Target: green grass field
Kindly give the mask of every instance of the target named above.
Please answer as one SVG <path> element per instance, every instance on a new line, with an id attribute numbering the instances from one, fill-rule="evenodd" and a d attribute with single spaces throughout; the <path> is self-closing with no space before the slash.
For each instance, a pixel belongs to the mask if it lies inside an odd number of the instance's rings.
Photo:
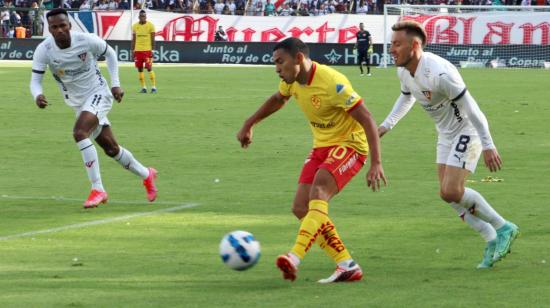
<path id="1" fill-rule="evenodd" d="M 241 150 L 235 136 L 245 118 L 277 89 L 278 80 L 273 67 L 157 67 L 159 94 L 138 94 L 137 75 L 132 67 L 121 67 L 121 79 L 126 92 L 123 103 L 115 105 L 109 116 L 119 143 L 132 151 L 141 162 L 159 169 L 159 203 L 146 204 L 141 181 L 102 153 L 100 157 L 103 182 L 110 195 L 110 203 L 93 210 L 83 210 L 81 204 L 90 189 L 78 149 L 72 140 L 73 112 L 63 102 L 50 74 L 45 79 L 45 94 L 54 105 L 39 111 L 28 92 L 29 66 L 0 63 L 0 102 L 0 307 L 320 307 L 432 307 L 546 306 L 550 301 L 550 230 L 548 218 L 550 154 L 548 88 L 550 77 L 548 70 L 462 70 L 464 80 L 490 121 L 492 133 L 504 162 L 504 170 L 494 175 L 505 180 L 494 184 L 480 181 L 490 174 L 481 163 L 469 186 L 481 192 L 504 217 L 514 221 L 523 230 L 510 255 L 491 270 L 477 271 L 474 266 L 482 259 L 483 240 L 458 219 L 456 213 L 439 198 L 435 161 L 436 133 L 432 121 L 418 106 L 382 141 L 384 168 L 390 184 L 377 194 L 366 189 L 364 169 L 330 205 L 331 215 L 349 249 L 367 274 L 362 282 L 350 284 L 318 285 L 316 281 L 329 275 L 335 267 L 319 248 L 312 249 L 302 264 L 297 282 L 284 282 L 274 264 L 275 257 L 291 248 L 299 225 L 290 210 L 299 171 L 311 145 L 311 135 L 303 115 L 293 102 L 255 128 L 254 142 L 248 150 Z M 400 91 L 395 69 L 373 70 L 374 77 L 359 77 L 357 67 L 341 67 L 379 123 L 385 118 Z M 224 267 L 218 254 L 218 243 L 226 232 L 239 229 L 251 231 L 262 244 L 262 256 L 256 267 L 241 273 Z M 198 206 L 174 209 L 191 203 Z"/>

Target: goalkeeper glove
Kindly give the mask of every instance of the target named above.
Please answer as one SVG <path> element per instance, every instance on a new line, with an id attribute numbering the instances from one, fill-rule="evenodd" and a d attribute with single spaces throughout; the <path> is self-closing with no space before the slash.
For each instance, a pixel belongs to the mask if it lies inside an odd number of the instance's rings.
<path id="1" fill-rule="evenodd" d="M 354 55 L 357 55 L 357 48 L 355 47 L 354 46 L 352 51 Z"/>
<path id="2" fill-rule="evenodd" d="M 373 52 L 373 46 L 370 46 L 367 52 L 370 54 L 374 53 Z"/>

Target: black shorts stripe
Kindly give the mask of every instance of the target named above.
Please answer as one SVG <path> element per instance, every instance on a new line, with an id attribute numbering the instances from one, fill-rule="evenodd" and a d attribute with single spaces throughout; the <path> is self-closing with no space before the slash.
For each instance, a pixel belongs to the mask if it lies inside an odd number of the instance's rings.
<path id="1" fill-rule="evenodd" d="M 404 95 L 411 95 L 411 92 L 406 92 L 402 91 L 400 92 Z"/>
<path id="2" fill-rule="evenodd" d="M 461 98 L 466 93 L 467 89 L 466 87 L 456 98 L 450 100 L 454 102 L 455 102 Z"/>
<path id="3" fill-rule="evenodd" d="M 32 69 L 32 72 L 35 73 L 39 74 L 43 74 L 46 72 L 44 71 L 43 71 Z"/>

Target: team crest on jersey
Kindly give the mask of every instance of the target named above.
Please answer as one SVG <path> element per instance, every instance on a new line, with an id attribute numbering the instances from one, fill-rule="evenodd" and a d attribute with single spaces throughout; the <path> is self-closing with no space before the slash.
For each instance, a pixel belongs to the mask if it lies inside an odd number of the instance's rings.
<path id="1" fill-rule="evenodd" d="M 422 91 L 422 92 L 427 99 L 431 101 L 432 95 L 431 91 Z"/>
<path id="2" fill-rule="evenodd" d="M 65 71 L 62 69 L 58 69 L 57 72 L 57 76 L 62 77 L 65 75 Z"/>
<path id="3" fill-rule="evenodd" d="M 78 57 L 84 62 L 86 61 L 87 53 L 81 53 L 83 54 L 79 54 Z"/>
<path id="4" fill-rule="evenodd" d="M 345 85 L 341 84 L 336 84 L 336 93 L 338 94 L 342 93 L 345 88 Z"/>
<path id="5" fill-rule="evenodd" d="M 311 97 L 311 102 L 314 108 L 319 109 L 321 106 L 321 99 L 315 95 Z"/>

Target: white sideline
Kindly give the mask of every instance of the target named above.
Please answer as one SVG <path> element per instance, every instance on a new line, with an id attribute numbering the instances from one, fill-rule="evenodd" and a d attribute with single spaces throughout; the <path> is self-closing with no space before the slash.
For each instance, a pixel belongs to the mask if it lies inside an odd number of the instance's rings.
<path id="1" fill-rule="evenodd" d="M 18 200 L 42 200 L 46 201 L 51 200 L 58 201 L 75 202 L 82 203 L 83 199 L 72 198 L 68 198 L 61 196 L 42 197 L 24 196 L 8 195 L 2 194 L 0 197 L 1 199 Z M 156 201 L 153 203 L 146 201 L 137 201 L 113 200 L 109 199 L 108 204 L 120 204 L 143 205 L 151 204 L 162 205 L 179 205 L 183 202 L 163 201 Z"/>
<path id="2" fill-rule="evenodd" d="M 5 236 L 0 236 L 0 241 L 5 241 L 13 239 L 43 234 L 59 232 L 68 230 L 84 228 L 86 227 L 104 224 L 131 219 L 138 217 L 151 216 L 163 213 L 172 212 L 184 209 L 195 207 L 199 205 L 198 203 L 187 203 L 179 206 L 146 212 L 141 212 L 120 216 L 108 218 L 92 221 L 68 225 L 48 229 L 31 231 Z M 27 197 L 21 197 L 20 199 L 28 199 L 43 200 L 43 199 Z M 127 201 L 119 201 L 116 203 L 127 204 Z M 1 197 L 5 198 L 5 194 Z"/>

